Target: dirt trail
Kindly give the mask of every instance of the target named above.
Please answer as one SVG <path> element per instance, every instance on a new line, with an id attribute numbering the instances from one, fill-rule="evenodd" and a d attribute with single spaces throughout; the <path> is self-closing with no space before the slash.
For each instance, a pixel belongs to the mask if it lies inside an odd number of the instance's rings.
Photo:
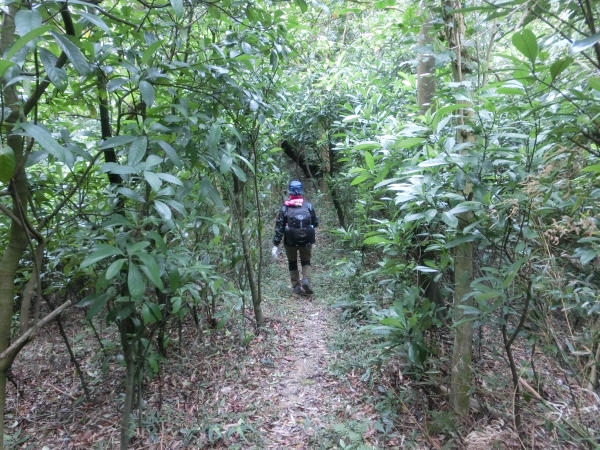
<path id="1" fill-rule="evenodd" d="M 298 448 L 305 448 L 319 428 L 327 427 L 326 418 L 333 412 L 344 407 L 340 396 L 334 394 L 342 389 L 342 381 L 329 375 L 327 371 L 330 355 L 327 345 L 328 334 L 331 330 L 331 311 L 326 307 L 316 302 L 312 303 L 301 297 L 296 304 L 297 308 L 294 315 L 300 320 L 292 326 L 290 333 L 292 340 L 287 354 L 281 356 L 278 364 L 282 365 L 279 372 L 274 371 L 272 376 L 265 379 L 265 385 L 269 386 L 266 394 L 275 400 L 270 412 L 270 421 L 264 424 L 265 448 L 280 448 L 287 446 Z"/>

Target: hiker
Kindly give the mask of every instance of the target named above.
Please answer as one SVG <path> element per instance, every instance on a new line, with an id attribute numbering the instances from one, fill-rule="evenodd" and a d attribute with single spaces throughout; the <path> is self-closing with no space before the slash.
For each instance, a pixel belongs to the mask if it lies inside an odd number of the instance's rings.
<path id="1" fill-rule="evenodd" d="M 285 201 L 278 215 L 275 227 L 275 236 L 273 240 L 272 256 L 276 260 L 278 253 L 278 247 L 283 238 L 284 247 L 288 262 L 292 286 L 294 294 L 312 294 L 313 290 L 310 284 L 312 246 L 315 242 L 315 229 L 319 222 L 311 203 L 302 198 L 303 186 L 300 181 L 295 180 L 290 182 L 288 189 L 289 199 Z M 302 273 L 301 279 L 297 261 L 299 251 Z"/>

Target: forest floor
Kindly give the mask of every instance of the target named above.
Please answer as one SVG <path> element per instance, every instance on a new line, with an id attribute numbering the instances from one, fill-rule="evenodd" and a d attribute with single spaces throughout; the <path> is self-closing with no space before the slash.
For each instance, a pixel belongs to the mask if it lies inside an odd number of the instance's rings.
<path id="1" fill-rule="evenodd" d="M 362 332 L 360 319 L 342 320 L 343 310 L 334 305 L 347 300 L 351 290 L 341 273 L 348 270 L 345 254 L 329 231 L 336 226 L 331 218 L 319 228 L 318 241 L 313 256 L 315 296 L 292 296 L 284 256 L 263 265 L 263 306 L 266 325 L 260 333 L 255 332 L 249 307 L 243 315 L 232 307 L 230 319 L 223 328 L 198 330 L 191 319 L 183 323 L 180 343 L 176 326 L 172 331 L 173 343 L 158 375 L 144 380 L 144 395 L 135 412 L 136 424 L 130 449 L 353 449 L 517 449 L 520 445 L 510 420 L 474 412 L 467 422 L 457 424 L 444 397 L 436 392 L 436 384 L 420 382 L 404 373 L 403 361 L 389 360 L 379 370 L 376 365 L 381 343 L 377 336 Z M 123 368 L 119 360 L 116 330 L 97 319 L 95 323 L 102 345 L 84 319 L 84 311 L 73 307 L 62 318 L 92 397 L 87 400 L 55 324 L 42 329 L 37 339 L 25 348 L 13 365 L 12 376 L 14 383 L 8 386 L 5 439 L 6 449 L 86 449 L 103 450 L 119 448 L 119 426 L 123 401 Z M 502 359 L 500 342 L 494 341 L 489 330 L 482 330 L 474 350 L 474 365 L 477 371 L 474 397 L 504 411 L 510 411 L 512 392 L 510 377 Z M 524 410 L 524 424 L 532 438 L 526 448 L 547 449 L 582 448 L 561 429 L 549 427 L 543 410 L 533 402 Z M 561 382 L 561 372 L 554 360 L 538 352 L 537 367 L 553 405 L 567 405 L 561 410 L 571 418 L 575 411 L 568 404 L 571 393 Z M 448 385 L 450 342 L 441 334 L 438 345 L 441 350 L 430 376 Z M 598 403 L 592 395 L 583 405 L 592 424 Z M 532 356 L 517 347 L 514 354 L 523 368 Z"/>

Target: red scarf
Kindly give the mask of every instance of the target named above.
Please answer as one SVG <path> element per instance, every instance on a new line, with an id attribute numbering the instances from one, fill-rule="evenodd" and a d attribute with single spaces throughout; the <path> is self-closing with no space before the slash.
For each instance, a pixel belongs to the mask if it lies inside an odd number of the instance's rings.
<path id="1" fill-rule="evenodd" d="M 302 206 L 304 201 L 304 199 L 299 195 L 290 195 L 290 199 L 285 201 L 284 204 L 285 206 L 298 207 Z"/>

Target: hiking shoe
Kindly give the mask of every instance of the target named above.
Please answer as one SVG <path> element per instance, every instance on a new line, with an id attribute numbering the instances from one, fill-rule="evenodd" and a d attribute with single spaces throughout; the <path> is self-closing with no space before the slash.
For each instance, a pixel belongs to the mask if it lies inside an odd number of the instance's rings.
<path id="1" fill-rule="evenodd" d="M 303 278 L 302 281 L 302 287 L 305 293 L 308 294 L 312 294 L 313 292 L 308 279 L 307 278 Z"/>
<path id="2" fill-rule="evenodd" d="M 299 295 L 303 295 L 304 293 L 300 285 L 295 285 L 293 289 L 293 293 Z"/>

